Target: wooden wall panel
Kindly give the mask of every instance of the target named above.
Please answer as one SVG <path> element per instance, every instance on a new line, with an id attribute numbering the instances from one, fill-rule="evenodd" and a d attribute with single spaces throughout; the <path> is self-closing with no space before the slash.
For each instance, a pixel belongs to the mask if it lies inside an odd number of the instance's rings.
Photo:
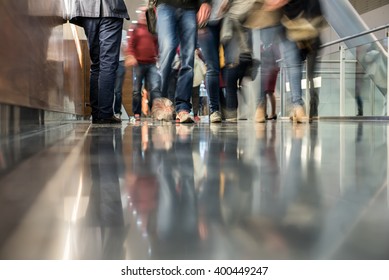
<path id="1" fill-rule="evenodd" d="M 78 61 L 79 55 L 75 47 L 75 40 L 64 40 L 64 22 L 61 1 L 55 0 L 19 0 L 17 1 L 0 1 L 0 36 L 2 40 L 0 51 L 0 104 L 7 104 L 72 114 L 84 114 L 84 70 Z"/>

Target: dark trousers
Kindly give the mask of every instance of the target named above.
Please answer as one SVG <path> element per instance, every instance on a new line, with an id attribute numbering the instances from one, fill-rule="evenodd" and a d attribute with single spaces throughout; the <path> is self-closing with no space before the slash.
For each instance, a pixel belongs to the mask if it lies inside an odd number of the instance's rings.
<path id="1" fill-rule="evenodd" d="M 99 119 L 109 118 L 113 116 L 114 91 L 116 75 L 116 71 L 118 67 L 122 32 L 123 23 L 123 19 L 119 18 L 82 18 L 82 25 L 85 31 L 87 37 L 91 62 L 90 77 L 90 102 L 92 109 L 92 118 Z"/>

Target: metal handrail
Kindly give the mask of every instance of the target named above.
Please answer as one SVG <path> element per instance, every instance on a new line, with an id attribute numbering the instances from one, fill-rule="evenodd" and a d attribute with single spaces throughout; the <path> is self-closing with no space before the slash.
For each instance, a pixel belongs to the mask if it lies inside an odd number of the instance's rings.
<path id="1" fill-rule="evenodd" d="M 326 43 L 321 45 L 320 48 L 323 48 L 340 43 L 345 41 L 359 37 L 367 34 L 371 33 L 387 28 L 389 28 L 389 24 L 385 24 L 387 25 L 380 26 L 363 32 L 342 38 L 336 40 L 331 42 Z"/>

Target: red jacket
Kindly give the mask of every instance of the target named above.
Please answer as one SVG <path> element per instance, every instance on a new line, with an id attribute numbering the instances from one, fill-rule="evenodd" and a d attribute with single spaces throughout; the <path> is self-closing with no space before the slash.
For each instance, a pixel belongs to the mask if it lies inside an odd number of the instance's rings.
<path id="1" fill-rule="evenodd" d="M 132 27 L 133 31 L 128 32 L 129 37 L 128 42 L 128 46 L 127 55 L 133 55 L 139 63 L 156 63 L 158 54 L 158 46 L 157 37 L 151 34 L 148 30 L 147 26 L 142 24 L 138 24 Z"/>

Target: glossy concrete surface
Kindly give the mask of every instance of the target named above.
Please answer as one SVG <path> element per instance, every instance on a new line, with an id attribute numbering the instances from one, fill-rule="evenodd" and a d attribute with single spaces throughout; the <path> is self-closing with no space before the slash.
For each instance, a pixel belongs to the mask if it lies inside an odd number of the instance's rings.
<path id="1" fill-rule="evenodd" d="M 87 122 L 71 122 L 1 139 L 0 162 L 0 259 L 389 259 L 388 124 L 384 121 L 321 121 L 310 124 L 294 125 L 286 120 L 259 124 L 247 121 L 209 125 L 206 121 L 193 125 L 163 124 L 149 120 L 136 123 L 125 122 L 117 126 L 91 125 Z"/>

